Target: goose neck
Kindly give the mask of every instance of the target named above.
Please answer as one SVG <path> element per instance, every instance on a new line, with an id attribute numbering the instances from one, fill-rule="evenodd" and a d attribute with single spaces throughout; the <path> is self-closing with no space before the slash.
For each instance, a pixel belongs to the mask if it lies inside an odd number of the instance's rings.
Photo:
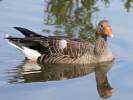
<path id="1" fill-rule="evenodd" d="M 103 36 L 96 34 L 95 44 L 94 51 L 97 55 L 102 54 L 107 51 L 108 51 L 107 44 L 107 36 Z"/>

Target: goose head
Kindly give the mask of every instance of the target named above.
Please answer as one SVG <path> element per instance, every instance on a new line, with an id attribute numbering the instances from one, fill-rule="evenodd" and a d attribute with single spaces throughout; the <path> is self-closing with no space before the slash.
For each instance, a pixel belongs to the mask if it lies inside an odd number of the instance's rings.
<path id="1" fill-rule="evenodd" d="M 109 22 L 110 21 L 104 20 L 103 20 L 99 22 L 96 32 L 98 36 L 106 37 L 109 36 L 113 38 L 114 36 L 112 32 L 111 26 Z"/>

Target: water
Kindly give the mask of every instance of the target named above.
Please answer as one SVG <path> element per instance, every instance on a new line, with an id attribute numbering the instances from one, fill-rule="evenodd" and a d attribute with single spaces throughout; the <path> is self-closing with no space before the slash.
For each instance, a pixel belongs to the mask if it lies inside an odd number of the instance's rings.
<path id="1" fill-rule="evenodd" d="M 0 94 L 1 100 L 37 100 L 74 100 L 72 99 L 81 100 L 97 100 L 105 98 L 112 100 L 126 100 L 124 99 L 132 100 L 133 96 L 133 78 L 132 80 L 133 72 L 132 74 L 133 56 L 132 52 L 133 50 L 133 41 L 132 36 L 133 16 L 132 1 L 112 0 L 100 0 L 96 1 L 92 0 L 76 0 L 64 1 L 58 0 L 27 0 L 1 0 L 0 3 L 0 56 L 1 54 L 0 63 Z M 83 39 L 90 42 L 94 45 L 94 35 L 96 26 L 98 22 L 103 19 L 109 20 L 114 34 L 114 38 L 108 38 L 108 46 L 110 50 L 111 50 L 115 57 L 114 62 L 103 63 L 96 65 L 80 66 L 82 65 L 60 65 L 52 64 L 48 65 L 32 64 L 29 62 L 19 62 L 24 60 L 24 56 L 15 48 L 11 46 L 7 43 L 7 40 L 3 39 L 5 35 L 24 36 L 17 31 L 12 27 L 18 26 L 22 27 L 27 28 L 38 33 L 46 36 L 53 35 L 60 35 L 79 38 Z M 111 96 L 105 96 L 107 90 L 114 89 L 114 91 Z"/>

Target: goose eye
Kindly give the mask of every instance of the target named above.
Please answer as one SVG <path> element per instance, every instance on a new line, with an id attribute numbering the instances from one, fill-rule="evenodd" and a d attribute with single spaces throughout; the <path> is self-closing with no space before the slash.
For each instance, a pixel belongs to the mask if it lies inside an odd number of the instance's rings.
<path id="1" fill-rule="evenodd" d="M 100 26 L 103 27 L 103 25 Z"/>

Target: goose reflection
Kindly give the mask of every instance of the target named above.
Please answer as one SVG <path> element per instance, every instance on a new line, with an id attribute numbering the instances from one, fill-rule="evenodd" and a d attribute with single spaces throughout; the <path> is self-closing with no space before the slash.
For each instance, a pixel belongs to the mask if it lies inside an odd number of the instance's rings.
<path id="1" fill-rule="evenodd" d="M 94 68 L 95 70 L 95 76 L 97 85 L 97 89 L 100 96 L 100 97 L 105 99 L 109 98 L 112 94 L 113 90 L 114 91 L 113 87 L 112 89 L 108 81 L 107 77 L 107 73 L 112 67 L 112 62 L 105 62 L 103 63 L 98 65 Z"/>
<path id="2" fill-rule="evenodd" d="M 24 61 L 24 63 L 22 63 L 22 65 L 16 67 L 16 69 L 12 70 L 15 75 L 9 77 L 11 78 L 8 81 L 9 84 L 22 83 L 39 82 L 54 81 L 61 80 L 65 80 L 80 77 L 90 74 L 94 72 L 95 72 L 95 76 L 97 85 L 97 89 L 100 97 L 103 98 L 107 98 L 111 97 L 112 93 L 114 90 L 110 85 L 107 78 L 107 73 L 112 67 L 112 65 L 113 61 L 108 62 L 96 63 L 98 64 L 85 65 L 67 64 L 46 64 L 32 63 L 29 61 Z"/>

